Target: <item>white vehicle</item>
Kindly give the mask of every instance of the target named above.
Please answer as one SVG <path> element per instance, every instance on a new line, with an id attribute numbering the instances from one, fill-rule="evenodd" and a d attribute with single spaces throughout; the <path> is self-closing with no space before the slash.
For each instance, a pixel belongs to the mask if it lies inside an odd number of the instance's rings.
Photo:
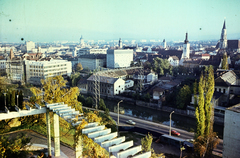
<path id="1" fill-rule="evenodd" d="M 129 121 L 126 121 L 126 123 L 133 125 L 137 124 L 131 120 L 127 120 Z"/>

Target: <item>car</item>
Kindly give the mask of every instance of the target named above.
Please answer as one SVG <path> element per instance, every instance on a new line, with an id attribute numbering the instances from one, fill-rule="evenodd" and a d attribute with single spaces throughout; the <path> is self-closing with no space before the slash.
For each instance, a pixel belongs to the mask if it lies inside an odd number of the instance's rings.
<path id="1" fill-rule="evenodd" d="M 180 136 L 180 133 L 175 130 L 171 130 L 171 135 Z"/>
<path id="2" fill-rule="evenodd" d="M 133 125 L 137 124 L 133 121 L 131 120 L 127 120 L 129 121 L 126 121 L 126 123 Z"/>

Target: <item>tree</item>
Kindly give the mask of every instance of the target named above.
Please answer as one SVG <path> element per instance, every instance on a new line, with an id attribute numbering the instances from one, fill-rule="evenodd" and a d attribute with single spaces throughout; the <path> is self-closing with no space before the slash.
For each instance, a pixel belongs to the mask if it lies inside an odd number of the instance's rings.
<path id="1" fill-rule="evenodd" d="M 188 85 L 184 85 L 180 90 L 177 96 L 177 104 L 179 108 L 184 108 L 188 105 L 186 104 L 189 104 L 191 100 L 191 94 L 192 94 L 189 86 Z"/>
<path id="2" fill-rule="evenodd" d="M 211 102 L 212 97 L 214 92 L 214 71 L 212 66 L 211 66 L 205 70 L 205 74 L 204 76 L 202 72 L 200 79 L 198 89 L 199 94 L 198 103 L 195 110 L 195 114 L 196 120 L 197 130 L 195 136 L 194 149 L 196 153 L 197 153 L 199 157 L 204 157 L 205 155 L 209 158 L 212 154 L 212 151 L 216 146 L 219 142 L 215 132 L 213 132 L 213 124 L 214 114 L 213 105 Z"/>
<path id="3" fill-rule="evenodd" d="M 92 107 L 93 103 L 93 99 L 91 97 L 87 97 L 86 102 L 86 106 L 88 107 Z"/>
<path id="4" fill-rule="evenodd" d="M 157 157 L 165 158 L 165 157 L 162 153 L 160 154 L 156 154 L 155 152 L 151 147 L 153 138 L 151 137 L 153 136 L 148 133 L 148 135 L 147 135 L 143 138 L 141 139 L 142 151 L 142 152 L 146 152 L 151 151 L 151 158 L 159 158 Z"/>
<path id="5" fill-rule="evenodd" d="M 82 64 L 80 63 L 78 63 L 76 67 L 76 71 L 79 72 L 83 70 Z"/>
<path id="6" fill-rule="evenodd" d="M 143 152 L 151 151 L 151 147 L 152 141 L 153 140 L 152 136 L 148 133 L 148 135 L 145 135 L 147 136 L 141 139 L 142 149 Z"/>
<path id="7" fill-rule="evenodd" d="M 43 90 L 42 92 L 39 88 L 33 87 L 30 89 L 33 93 L 36 98 L 36 103 L 41 104 L 42 104 L 42 97 L 44 101 L 50 104 L 50 103 L 54 103 L 63 102 L 66 104 L 67 104 L 73 108 L 81 112 L 82 110 L 82 104 L 79 102 L 78 102 L 77 98 L 79 94 L 79 90 L 78 87 L 73 87 L 69 89 L 65 88 L 66 86 L 66 82 L 62 76 L 54 76 L 56 77 L 51 77 L 44 80 L 41 80 Z"/>
<path id="8" fill-rule="evenodd" d="M 167 59 L 163 59 L 158 57 L 156 57 L 153 62 L 152 65 L 152 69 L 153 71 L 158 73 L 159 75 L 163 75 L 169 73 L 167 74 L 172 74 L 172 66 L 171 66 L 169 61 Z"/>
<path id="9" fill-rule="evenodd" d="M 72 75 L 70 77 L 72 86 L 77 86 L 77 82 L 79 81 L 81 77 L 79 72 L 78 72 L 74 74 L 70 74 Z"/>
<path id="10" fill-rule="evenodd" d="M 227 70 L 229 69 L 228 64 L 228 58 L 226 52 L 223 54 L 222 65 L 222 67 L 220 68 Z"/>
<path id="11" fill-rule="evenodd" d="M 106 106 L 103 99 L 100 99 L 99 104 L 99 109 L 101 110 L 105 110 L 106 108 Z"/>
<path id="12" fill-rule="evenodd" d="M 22 150 L 26 147 L 30 146 L 31 144 L 29 145 L 31 138 L 26 137 L 23 133 L 20 135 L 19 135 L 15 138 L 13 138 L 9 139 L 9 138 L 5 136 L 1 136 L 0 139 L 0 156 L 1 158 L 16 157 L 26 157 L 26 151 Z"/>

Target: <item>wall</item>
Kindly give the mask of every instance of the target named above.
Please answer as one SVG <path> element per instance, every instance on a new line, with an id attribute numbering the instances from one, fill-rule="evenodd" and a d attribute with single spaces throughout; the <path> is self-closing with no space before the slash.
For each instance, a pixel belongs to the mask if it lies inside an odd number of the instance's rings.
<path id="1" fill-rule="evenodd" d="M 235 112 L 227 109 L 225 112 L 224 128 L 223 143 L 223 158 L 238 158 L 240 154 L 240 131 L 240 114 L 239 112 Z"/>

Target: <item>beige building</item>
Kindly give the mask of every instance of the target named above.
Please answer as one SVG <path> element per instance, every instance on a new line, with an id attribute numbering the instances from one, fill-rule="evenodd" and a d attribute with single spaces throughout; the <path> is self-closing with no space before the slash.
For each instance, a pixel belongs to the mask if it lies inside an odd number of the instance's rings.
<path id="1" fill-rule="evenodd" d="M 223 145 L 223 158 L 239 158 L 240 152 L 240 130 L 240 104 L 237 104 L 237 105 L 230 107 L 225 110 L 224 126 Z"/>

